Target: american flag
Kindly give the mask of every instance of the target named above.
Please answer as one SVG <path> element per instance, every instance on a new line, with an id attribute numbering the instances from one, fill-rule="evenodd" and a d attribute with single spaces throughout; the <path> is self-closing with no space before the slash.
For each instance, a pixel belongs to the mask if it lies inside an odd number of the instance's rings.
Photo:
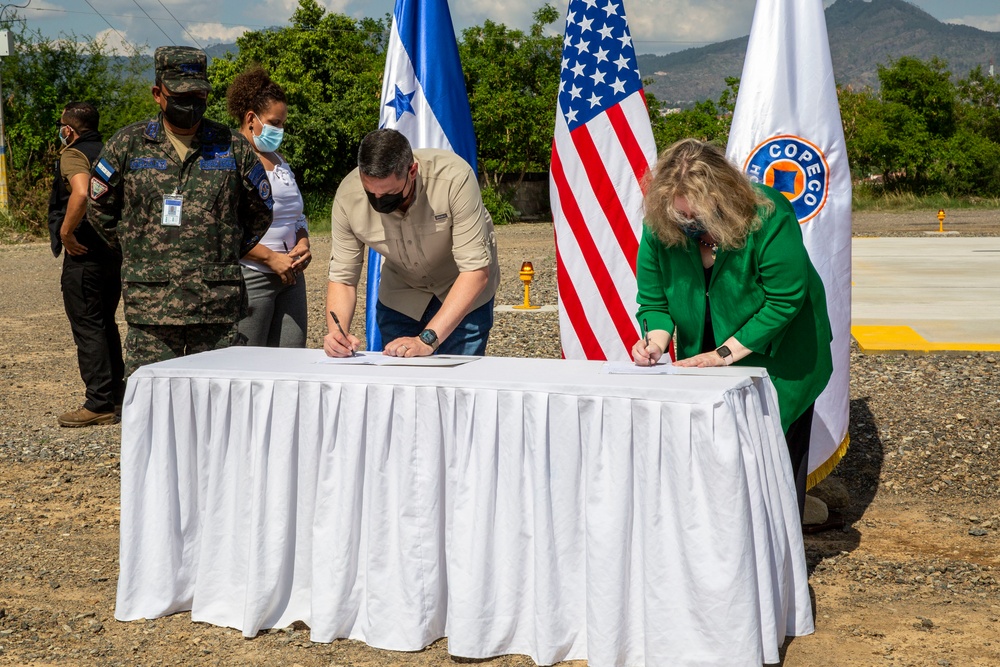
<path id="1" fill-rule="evenodd" d="M 627 360 L 639 334 L 634 315 L 636 308 L 636 261 L 642 221 L 642 180 L 657 156 L 636 57 L 623 4 L 607 0 L 570 0 L 567 14 L 550 175 L 550 195 L 555 228 L 561 338 L 564 358 L 573 359 Z"/>

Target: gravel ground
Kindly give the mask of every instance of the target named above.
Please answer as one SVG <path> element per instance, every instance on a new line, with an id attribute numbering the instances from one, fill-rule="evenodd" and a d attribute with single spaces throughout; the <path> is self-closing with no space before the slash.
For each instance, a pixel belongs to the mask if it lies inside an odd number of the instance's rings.
<path id="1" fill-rule="evenodd" d="M 817 634 L 786 642 L 783 665 L 869 666 L 874 665 L 998 665 L 1000 656 L 1000 355 L 867 356 L 852 352 L 850 450 L 835 472 L 851 492 L 846 528 L 805 538 L 817 619 Z M 533 664 L 524 656 L 506 656 L 485 662 L 450 658 L 445 639 L 416 654 L 380 651 L 351 640 L 313 645 L 303 624 L 267 632 L 245 641 L 237 631 L 192 623 L 188 614 L 122 624 L 112 618 L 116 580 L 120 426 L 59 429 L 54 416 L 82 403 L 83 393 L 58 288 L 59 263 L 42 243 L 0 247 L 6 270 L 0 300 L 0 470 L 0 665 L 267 665 L 332 666 L 435 665 L 475 661 L 504 666 Z M 498 230 L 504 277 L 497 304 L 520 304 L 523 288 L 515 275 L 523 260 L 534 262 L 533 303 L 555 304 L 554 252 L 550 225 L 512 225 Z M 558 357 L 556 313 L 498 313 L 488 351 L 490 355 Z M 855 235 L 922 235 L 935 211 L 900 214 L 856 214 Z M 309 347 L 319 347 L 322 335 L 323 266 L 329 240 L 315 239 L 317 261 L 308 274 L 311 317 Z M 965 235 L 1000 235 L 1000 211 L 969 211 L 948 215 Z"/>

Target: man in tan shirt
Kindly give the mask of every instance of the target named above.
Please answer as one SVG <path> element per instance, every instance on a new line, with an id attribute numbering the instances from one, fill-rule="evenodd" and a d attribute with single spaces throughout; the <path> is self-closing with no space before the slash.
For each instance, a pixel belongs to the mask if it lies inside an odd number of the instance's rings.
<path id="1" fill-rule="evenodd" d="M 55 257 L 65 250 L 61 278 L 63 300 L 77 352 L 78 367 L 86 388 L 84 403 L 80 408 L 58 415 L 58 423 L 64 427 L 83 427 L 116 422 L 125 389 L 122 345 L 115 314 L 121 297 L 121 256 L 109 247 L 91 226 L 86 214 L 90 173 L 103 145 L 98 128 L 101 114 L 91 103 L 72 102 L 66 105 L 59 119 L 58 136 L 64 147 L 60 153 L 48 210 L 51 245 Z"/>
<path id="2" fill-rule="evenodd" d="M 357 168 L 344 179 L 335 196 L 332 212 L 332 245 L 327 298 L 328 332 L 323 345 L 328 356 L 350 356 L 361 344 L 349 331 L 355 310 L 365 245 L 384 257 L 377 309 L 377 320 L 387 355 L 406 357 L 430 355 L 434 353 L 483 355 L 493 320 L 493 302 L 499 279 L 495 234 L 490 216 L 483 204 L 475 173 L 461 157 L 449 151 L 428 149 L 412 150 L 406 138 L 396 130 L 382 129 L 368 134 L 360 144 Z"/>

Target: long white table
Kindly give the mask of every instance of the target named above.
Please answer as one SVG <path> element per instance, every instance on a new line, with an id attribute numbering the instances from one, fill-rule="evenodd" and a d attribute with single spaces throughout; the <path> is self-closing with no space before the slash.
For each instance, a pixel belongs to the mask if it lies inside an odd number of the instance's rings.
<path id="1" fill-rule="evenodd" d="M 326 365 L 322 351 L 231 348 L 142 367 L 130 378 L 123 411 L 120 570 L 115 617 L 124 621 L 190 611 L 193 620 L 241 629 L 245 637 L 301 619 L 317 643 L 350 637 L 387 650 L 418 650 L 445 635 L 452 655 L 479 658 L 511 653 L 527 654 L 540 664 L 586 658 L 590 665 L 753 666 L 776 661 L 784 637 L 814 631 L 794 488 L 772 384 L 761 370 L 730 368 L 702 374 L 647 376 L 601 374 L 601 363 L 488 357 L 452 369 Z"/>

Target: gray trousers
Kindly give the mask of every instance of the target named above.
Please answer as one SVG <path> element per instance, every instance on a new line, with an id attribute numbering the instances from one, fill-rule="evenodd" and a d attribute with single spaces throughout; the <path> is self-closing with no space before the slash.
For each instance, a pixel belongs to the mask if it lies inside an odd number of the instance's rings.
<path id="1" fill-rule="evenodd" d="M 245 345 L 265 347 L 305 347 L 307 326 L 306 288 L 303 273 L 297 273 L 295 285 L 283 285 L 279 276 L 273 273 L 265 273 L 241 267 L 249 298 L 249 315 L 238 323 L 239 333 L 246 338 Z"/>

